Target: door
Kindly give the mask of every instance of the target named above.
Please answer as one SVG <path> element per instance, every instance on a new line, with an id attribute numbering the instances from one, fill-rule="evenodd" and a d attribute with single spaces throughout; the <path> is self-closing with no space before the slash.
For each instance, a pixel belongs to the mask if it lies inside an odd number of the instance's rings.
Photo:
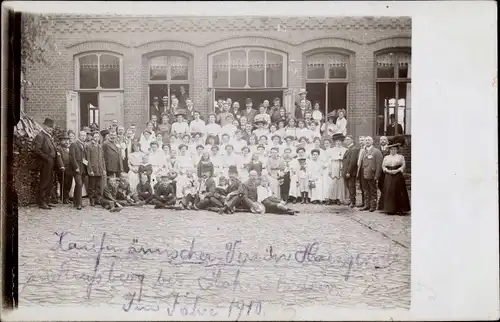
<path id="1" fill-rule="evenodd" d="M 74 131 L 77 135 L 80 128 L 80 121 L 79 104 L 79 100 L 78 93 L 73 91 L 67 91 L 66 95 L 67 97 L 67 112 L 66 129 Z"/>
<path id="2" fill-rule="evenodd" d="M 109 127 L 111 125 L 113 120 L 117 120 L 119 125 L 123 125 L 123 96 L 121 92 L 99 92 L 99 101 L 98 105 L 99 109 L 99 125 L 100 129 L 104 129 Z"/>

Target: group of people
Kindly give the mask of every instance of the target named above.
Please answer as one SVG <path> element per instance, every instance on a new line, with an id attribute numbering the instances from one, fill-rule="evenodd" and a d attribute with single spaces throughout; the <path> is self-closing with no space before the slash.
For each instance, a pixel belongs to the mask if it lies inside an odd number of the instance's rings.
<path id="1" fill-rule="evenodd" d="M 110 127 L 99 132 L 95 125 L 83 128 L 78 134 L 70 133 L 60 138 L 60 147 L 56 147 L 51 136 L 53 121 L 46 118 L 42 130 L 35 139 L 35 152 L 41 161 L 39 207 L 47 210 L 53 208 L 52 191 L 52 176 L 55 168 L 58 174 L 63 202 L 68 203 L 73 182 L 73 202 L 76 209 L 82 209 L 82 190 L 86 190 L 91 206 L 101 205 L 111 211 L 119 211 L 125 206 L 141 206 L 152 203 L 157 208 L 188 209 L 202 209 L 230 214 L 238 210 L 294 215 L 298 212 L 289 207 L 291 203 L 346 204 L 356 207 L 356 182 L 362 190 L 362 209 L 372 211 L 379 209 L 391 214 L 400 214 L 409 211 L 409 201 L 403 174 L 405 166 L 404 157 L 397 153 L 398 147 L 404 144 L 404 137 L 395 137 L 393 142 L 382 136 L 380 149 L 374 147 L 372 137 L 361 138 L 358 147 L 351 136 L 346 135 L 347 123 L 344 110 L 329 114 L 324 118 L 316 103 L 312 108 L 305 91 L 301 91 L 301 98 L 297 103 L 296 113 L 293 117 L 281 106 L 279 98 L 273 99 L 273 107 L 266 100 L 254 110 L 252 99 L 246 99 L 244 109 L 230 99 L 222 99 L 215 112 L 209 115 L 206 122 L 194 108 L 190 99 L 186 97 L 184 109 L 174 104 L 159 116 L 153 113 L 143 132 L 138 134 L 133 124 L 126 130 L 115 121 Z"/>

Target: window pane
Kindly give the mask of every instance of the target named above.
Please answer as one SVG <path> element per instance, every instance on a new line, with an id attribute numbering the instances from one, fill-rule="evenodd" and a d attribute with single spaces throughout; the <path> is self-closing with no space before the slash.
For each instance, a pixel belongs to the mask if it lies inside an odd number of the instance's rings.
<path id="1" fill-rule="evenodd" d="M 104 54 L 100 56 L 100 86 L 103 88 L 120 88 L 120 61 L 118 57 L 111 55 Z"/>
<path id="2" fill-rule="evenodd" d="M 394 78 L 395 76 L 395 70 L 393 53 L 390 53 L 386 54 L 377 56 L 377 78 Z"/>
<path id="3" fill-rule="evenodd" d="M 231 51 L 230 54 L 230 87 L 245 87 L 246 83 L 246 70 L 247 66 L 246 57 L 246 51 Z"/>
<path id="4" fill-rule="evenodd" d="M 394 114 L 395 98 L 396 92 L 395 94 L 396 83 L 390 82 L 384 82 L 382 83 L 377 83 L 377 119 L 376 123 L 377 127 L 377 135 L 382 135 L 386 134 L 386 130 L 389 123 L 389 115 Z"/>
<path id="5" fill-rule="evenodd" d="M 334 110 L 338 111 L 340 109 L 344 109 L 347 111 L 347 83 L 328 83 L 328 101 L 327 114 Z M 346 117 L 347 119 L 347 114 Z"/>
<path id="6" fill-rule="evenodd" d="M 167 57 L 165 56 L 160 56 L 150 59 L 149 65 L 150 75 L 150 80 L 167 80 Z"/>
<path id="7" fill-rule="evenodd" d="M 267 76 L 266 74 L 267 87 L 284 87 L 283 82 L 283 56 L 274 53 L 268 52 L 266 54 L 267 63 L 266 70 Z"/>
<path id="8" fill-rule="evenodd" d="M 229 54 L 227 51 L 226 53 L 222 53 L 214 56 L 212 63 L 212 73 L 213 87 L 229 87 L 229 77 L 228 79 L 229 71 L 229 62 L 228 58 Z"/>
<path id="9" fill-rule="evenodd" d="M 174 80 L 188 80 L 188 65 L 189 61 L 187 58 L 183 57 L 176 56 L 172 56 L 171 58 L 170 56 L 171 75 L 171 79 Z"/>
<path id="10" fill-rule="evenodd" d="M 349 56 L 345 55 L 328 54 L 327 58 L 328 68 L 328 74 L 329 72 L 328 78 L 331 79 L 343 79 L 347 78 L 347 67 Z"/>
<path id="11" fill-rule="evenodd" d="M 398 77 L 401 78 L 410 78 L 409 69 L 411 65 L 411 57 L 410 55 L 405 53 L 401 53 L 400 55 L 399 53 L 397 58 L 398 64 L 398 70 L 399 74 Z"/>
<path id="12" fill-rule="evenodd" d="M 248 73 L 249 87 L 265 87 L 264 81 L 265 69 L 264 60 L 265 62 L 265 53 L 262 51 L 255 51 L 253 50 L 249 52 L 249 60 Z"/>
<path id="13" fill-rule="evenodd" d="M 410 86 L 410 83 L 398 83 L 398 114 L 397 119 L 398 117 L 398 123 L 403 127 L 403 133 L 397 133 L 400 134 L 409 134 L 408 129 L 410 109 L 410 99 L 408 90 Z"/>
<path id="14" fill-rule="evenodd" d="M 307 61 L 307 79 L 324 79 L 326 78 L 325 71 L 325 67 L 326 59 L 325 55 L 321 54 L 319 55 L 314 55 L 309 57 Z"/>
<path id="15" fill-rule="evenodd" d="M 92 89 L 98 87 L 98 59 L 97 55 L 93 54 L 94 55 L 89 55 L 79 58 L 79 73 L 80 89 Z"/>

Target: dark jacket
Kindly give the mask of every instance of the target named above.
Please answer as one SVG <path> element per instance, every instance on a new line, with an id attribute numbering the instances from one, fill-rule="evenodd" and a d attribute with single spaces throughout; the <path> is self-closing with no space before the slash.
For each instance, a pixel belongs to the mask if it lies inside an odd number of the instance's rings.
<path id="1" fill-rule="evenodd" d="M 243 194 L 251 200 L 255 202 L 258 200 L 257 192 L 258 182 L 253 182 L 253 183 L 249 180 L 242 185 L 242 188 Z"/>
<path id="2" fill-rule="evenodd" d="M 365 152 L 363 156 L 362 163 L 363 178 L 369 180 L 374 179 L 378 180 L 380 178 L 382 171 L 382 163 L 383 159 L 382 154 L 379 149 L 378 149 L 373 146 L 370 150 Z"/>
<path id="3" fill-rule="evenodd" d="M 300 107 L 297 107 L 295 110 L 295 117 L 297 120 L 300 119 L 304 119 L 307 112 L 312 113 L 312 110 L 310 109 L 301 110 Z"/>
<path id="4" fill-rule="evenodd" d="M 210 178 L 207 179 L 205 183 L 205 191 L 199 191 L 203 193 L 203 192 L 206 193 L 205 197 L 213 197 L 215 196 L 216 188 L 216 183 L 214 179 L 210 177 Z"/>
<path id="5" fill-rule="evenodd" d="M 247 122 L 249 123 L 253 123 L 253 121 L 256 115 L 258 114 L 256 110 L 252 108 L 249 112 L 248 112 L 246 108 L 242 108 L 244 109 L 240 110 L 240 116 L 244 116 L 247 118 Z"/>
<path id="6" fill-rule="evenodd" d="M 357 171 L 357 163 L 360 149 L 359 148 L 352 145 L 352 146 L 348 148 L 344 155 L 343 160 L 343 176 L 345 176 L 349 173 L 351 178 L 352 177 L 356 177 Z"/>
<path id="7" fill-rule="evenodd" d="M 103 198 L 106 200 L 112 201 L 116 201 L 118 193 L 118 187 L 115 187 L 107 183 L 103 190 Z"/>
<path id="8" fill-rule="evenodd" d="M 38 156 L 41 161 L 50 162 L 55 162 L 56 154 L 56 148 L 52 139 L 48 134 L 41 130 L 36 136 L 34 140 L 34 147 L 33 152 Z"/>
<path id="9" fill-rule="evenodd" d="M 397 128 L 397 134 L 400 135 L 404 134 L 403 132 L 403 128 L 401 124 L 397 123 L 397 125 L 395 124 L 389 124 L 387 127 L 386 132 L 386 136 L 395 136 L 396 134 L 396 126 Z"/>
<path id="10" fill-rule="evenodd" d="M 87 158 L 88 162 L 87 170 L 89 175 L 94 176 L 104 176 L 106 173 L 105 163 L 101 144 L 94 145 L 94 143 L 90 141 L 85 147 L 85 154 Z"/>
<path id="11" fill-rule="evenodd" d="M 85 144 L 78 140 L 77 141 L 71 144 L 69 150 L 69 161 L 70 165 L 71 173 L 76 173 L 77 168 L 78 169 L 80 174 L 85 175 L 87 172 L 87 167 L 83 162 L 83 160 L 87 160 L 85 154 Z"/>
<path id="12" fill-rule="evenodd" d="M 132 195 L 130 184 L 128 181 L 124 182 L 125 181 L 120 181 L 118 185 L 117 199 L 123 200 Z"/>
<path id="13" fill-rule="evenodd" d="M 121 153 L 120 148 L 114 143 L 107 141 L 102 146 L 105 164 L 106 171 L 119 172 L 123 172 L 123 165 Z"/>
<path id="14" fill-rule="evenodd" d="M 70 163 L 69 150 L 70 149 L 62 147 L 60 148 L 56 148 L 56 163 L 57 169 L 59 169 L 63 167 L 65 168 L 65 173 L 68 174 L 72 174 L 70 167 Z"/>
<path id="15" fill-rule="evenodd" d="M 159 199 L 164 202 L 173 203 L 171 202 L 175 203 L 176 198 L 175 187 L 175 182 L 171 182 L 167 184 L 161 183 L 161 181 L 155 190 L 155 196 Z"/>
<path id="16" fill-rule="evenodd" d="M 141 183 L 138 183 L 136 188 L 137 192 L 137 193 L 141 194 L 143 193 L 147 193 L 150 195 L 154 194 L 153 193 L 153 190 L 151 186 L 148 182 L 144 183 L 144 184 L 140 182 Z"/>

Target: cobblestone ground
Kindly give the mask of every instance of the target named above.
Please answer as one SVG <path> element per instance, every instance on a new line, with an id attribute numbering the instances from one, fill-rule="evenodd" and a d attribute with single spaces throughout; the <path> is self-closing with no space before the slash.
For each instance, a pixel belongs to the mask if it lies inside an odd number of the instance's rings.
<path id="1" fill-rule="evenodd" d="M 51 212 L 33 207 L 22 208 L 19 212 L 19 261 L 20 307 L 29 306 L 83 305 L 115 308 L 117 310 L 174 310 L 187 304 L 217 310 L 229 307 L 236 302 L 247 306 L 253 303 L 253 310 L 265 310 L 266 305 L 300 306 L 325 305 L 343 308 L 410 308 L 410 217 L 388 216 L 384 214 L 354 211 L 344 206 L 294 205 L 301 213 L 297 216 L 239 213 L 230 216 L 198 211 L 155 210 L 150 206 L 138 208 L 127 208 L 118 213 L 110 213 L 101 208 L 86 207 L 80 212 L 67 205 L 60 205 Z"/>

